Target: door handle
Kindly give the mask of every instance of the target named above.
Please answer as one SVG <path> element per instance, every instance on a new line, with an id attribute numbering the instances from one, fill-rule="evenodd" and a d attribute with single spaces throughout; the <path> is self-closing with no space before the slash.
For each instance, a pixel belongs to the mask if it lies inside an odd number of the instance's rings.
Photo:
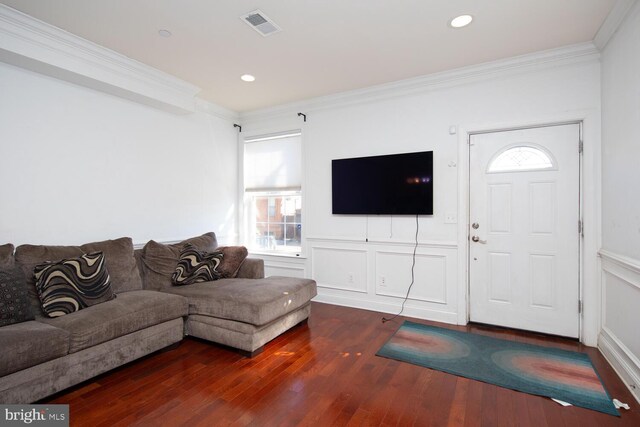
<path id="1" fill-rule="evenodd" d="M 474 236 L 470 239 L 474 242 L 481 243 L 481 244 L 485 244 L 488 242 L 485 240 L 481 240 L 478 236 Z"/>

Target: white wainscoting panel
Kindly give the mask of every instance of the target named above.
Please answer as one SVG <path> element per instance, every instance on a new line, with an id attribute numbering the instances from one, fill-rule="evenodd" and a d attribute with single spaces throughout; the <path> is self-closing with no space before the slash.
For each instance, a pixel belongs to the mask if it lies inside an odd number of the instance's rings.
<path id="1" fill-rule="evenodd" d="M 265 277 L 274 276 L 281 276 L 299 278 L 305 278 L 306 276 L 305 269 L 304 265 L 299 265 L 291 264 L 287 265 L 280 263 L 265 262 Z"/>
<path id="2" fill-rule="evenodd" d="M 280 276 L 300 278 L 307 278 L 311 277 L 308 273 L 307 264 L 308 260 L 303 257 L 286 256 L 252 252 L 249 256 L 252 258 L 262 259 L 264 261 L 265 277 L 274 276 Z"/>
<path id="3" fill-rule="evenodd" d="M 638 328 L 640 321 L 640 261 L 604 250 L 600 250 L 600 255 L 602 259 L 602 286 L 603 292 L 602 329 L 598 342 L 598 347 L 622 379 L 636 399 L 640 402 L 640 335 Z"/>
<path id="4" fill-rule="evenodd" d="M 367 293 L 367 251 L 362 249 L 358 249 L 339 247 L 333 247 L 311 246 L 311 262 L 312 276 L 316 281 L 319 288 L 329 288 L 353 292 Z"/>
<path id="5" fill-rule="evenodd" d="M 387 242 L 377 240 L 372 242 L 335 238 L 315 238 L 308 238 L 311 274 L 318 284 L 318 294 L 315 301 L 366 309 L 394 315 L 399 312 L 411 281 L 411 269 L 414 244 L 410 242 L 393 241 Z M 425 319 L 457 324 L 457 246 L 449 242 L 429 242 L 418 244 L 414 274 L 414 284 L 404 308 L 404 315 Z"/>
<path id="6" fill-rule="evenodd" d="M 445 255 L 421 254 L 416 254 L 416 258 L 414 270 L 414 282 L 408 298 L 440 304 L 446 304 L 447 294 L 447 260 Z M 376 286 L 375 291 L 377 295 L 389 296 L 402 298 L 406 297 L 407 289 L 411 282 L 412 253 L 405 253 L 382 251 L 377 251 L 375 255 L 376 279 Z"/>

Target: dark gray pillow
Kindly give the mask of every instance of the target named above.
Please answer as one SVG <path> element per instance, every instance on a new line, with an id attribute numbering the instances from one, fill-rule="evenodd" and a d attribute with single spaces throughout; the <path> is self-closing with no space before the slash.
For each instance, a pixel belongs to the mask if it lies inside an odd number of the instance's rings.
<path id="1" fill-rule="evenodd" d="M 7 269 L 14 266 L 14 248 L 13 244 L 6 244 L 0 245 L 0 268 Z"/>
<path id="2" fill-rule="evenodd" d="M 225 246 L 216 248 L 217 251 L 221 251 L 223 253 L 223 257 L 222 261 L 217 269 L 221 274 L 221 278 L 234 278 L 236 277 L 241 266 L 248 255 L 248 251 L 246 247 L 242 246 Z"/>
<path id="3" fill-rule="evenodd" d="M 105 264 L 105 255 L 101 252 L 95 252 L 75 258 L 66 259 L 53 263 L 46 263 L 36 266 L 34 270 L 34 277 L 36 281 L 36 288 L 44 313 L 51 317 L 59 317 L 115 298 L 110 283 L 110 277 Z"/>
<path id="4" fill-rule="evenodd" d="M 191 244 L 187 244 L 181 252 L 176 269 L 172 276 L 172 283 L 179 286 L 211 281 L 221 278 L 221 274 L 216 270 L 221 262 L 223 255 L 221 251 L 215 251 L 211 253 L 201 252 L 196 249 Z"/>
<path id="5" fill-rule="evenodd" d="M 0 269 L 0 327 L 35 319 L 32 311 L 28 293 L 25 284 L 26 280 L 22 271 L 19 267 L 14 266 L 6 269 Z"/>

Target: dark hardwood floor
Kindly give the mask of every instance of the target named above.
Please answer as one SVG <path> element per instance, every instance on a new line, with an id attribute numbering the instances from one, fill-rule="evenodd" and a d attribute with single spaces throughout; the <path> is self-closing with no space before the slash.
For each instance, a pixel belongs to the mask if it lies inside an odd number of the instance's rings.
<path id="1" fill-rule="evenodd" d="M 45 402 L 70 404 L 71 424 L 75 426 L 223 426 L 228 425 L 277 426 L 311 425 L 316 426 L 541 426 L 640 426 L 639 406 L 597 349 L 586 347 L 574 341 L 522 332 L 475 325 L 460 327 L 438 324 L 443 327 L 476 332 L 485 335 L 588 353 L 611 395 L 631 405 L 631 411 L 621 410 L 620 418 L 581 408 L 560 406 L 549 399 L 522 393 L 432 370 L 375 356 L 376 352 L 406 318 L 382 324 L 380 313 L 336 306 L 314 303 L 308 324 L 296 327 L 268 344 L 262 353 L 252 359 L 244 358 L 232 350 L 203 341 L 187 338 L 177 348 L 148 356 L 53 397 Z M 436 323 L 412 319 L 427 324 Z"/>

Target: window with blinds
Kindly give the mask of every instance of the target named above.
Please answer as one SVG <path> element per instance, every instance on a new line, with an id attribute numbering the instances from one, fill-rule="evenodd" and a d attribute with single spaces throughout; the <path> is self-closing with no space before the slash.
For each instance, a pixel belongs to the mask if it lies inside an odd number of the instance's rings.
<path id="1" fill-rule="evenodd" d="M 244 185 L 246 214 L 247 245 L 255 250 L 291 252 L 297 253 L 301 252 L 302 222 L 302 173 L 301 134 L 300 131 L 246 138 L 244 146 Z"/>

